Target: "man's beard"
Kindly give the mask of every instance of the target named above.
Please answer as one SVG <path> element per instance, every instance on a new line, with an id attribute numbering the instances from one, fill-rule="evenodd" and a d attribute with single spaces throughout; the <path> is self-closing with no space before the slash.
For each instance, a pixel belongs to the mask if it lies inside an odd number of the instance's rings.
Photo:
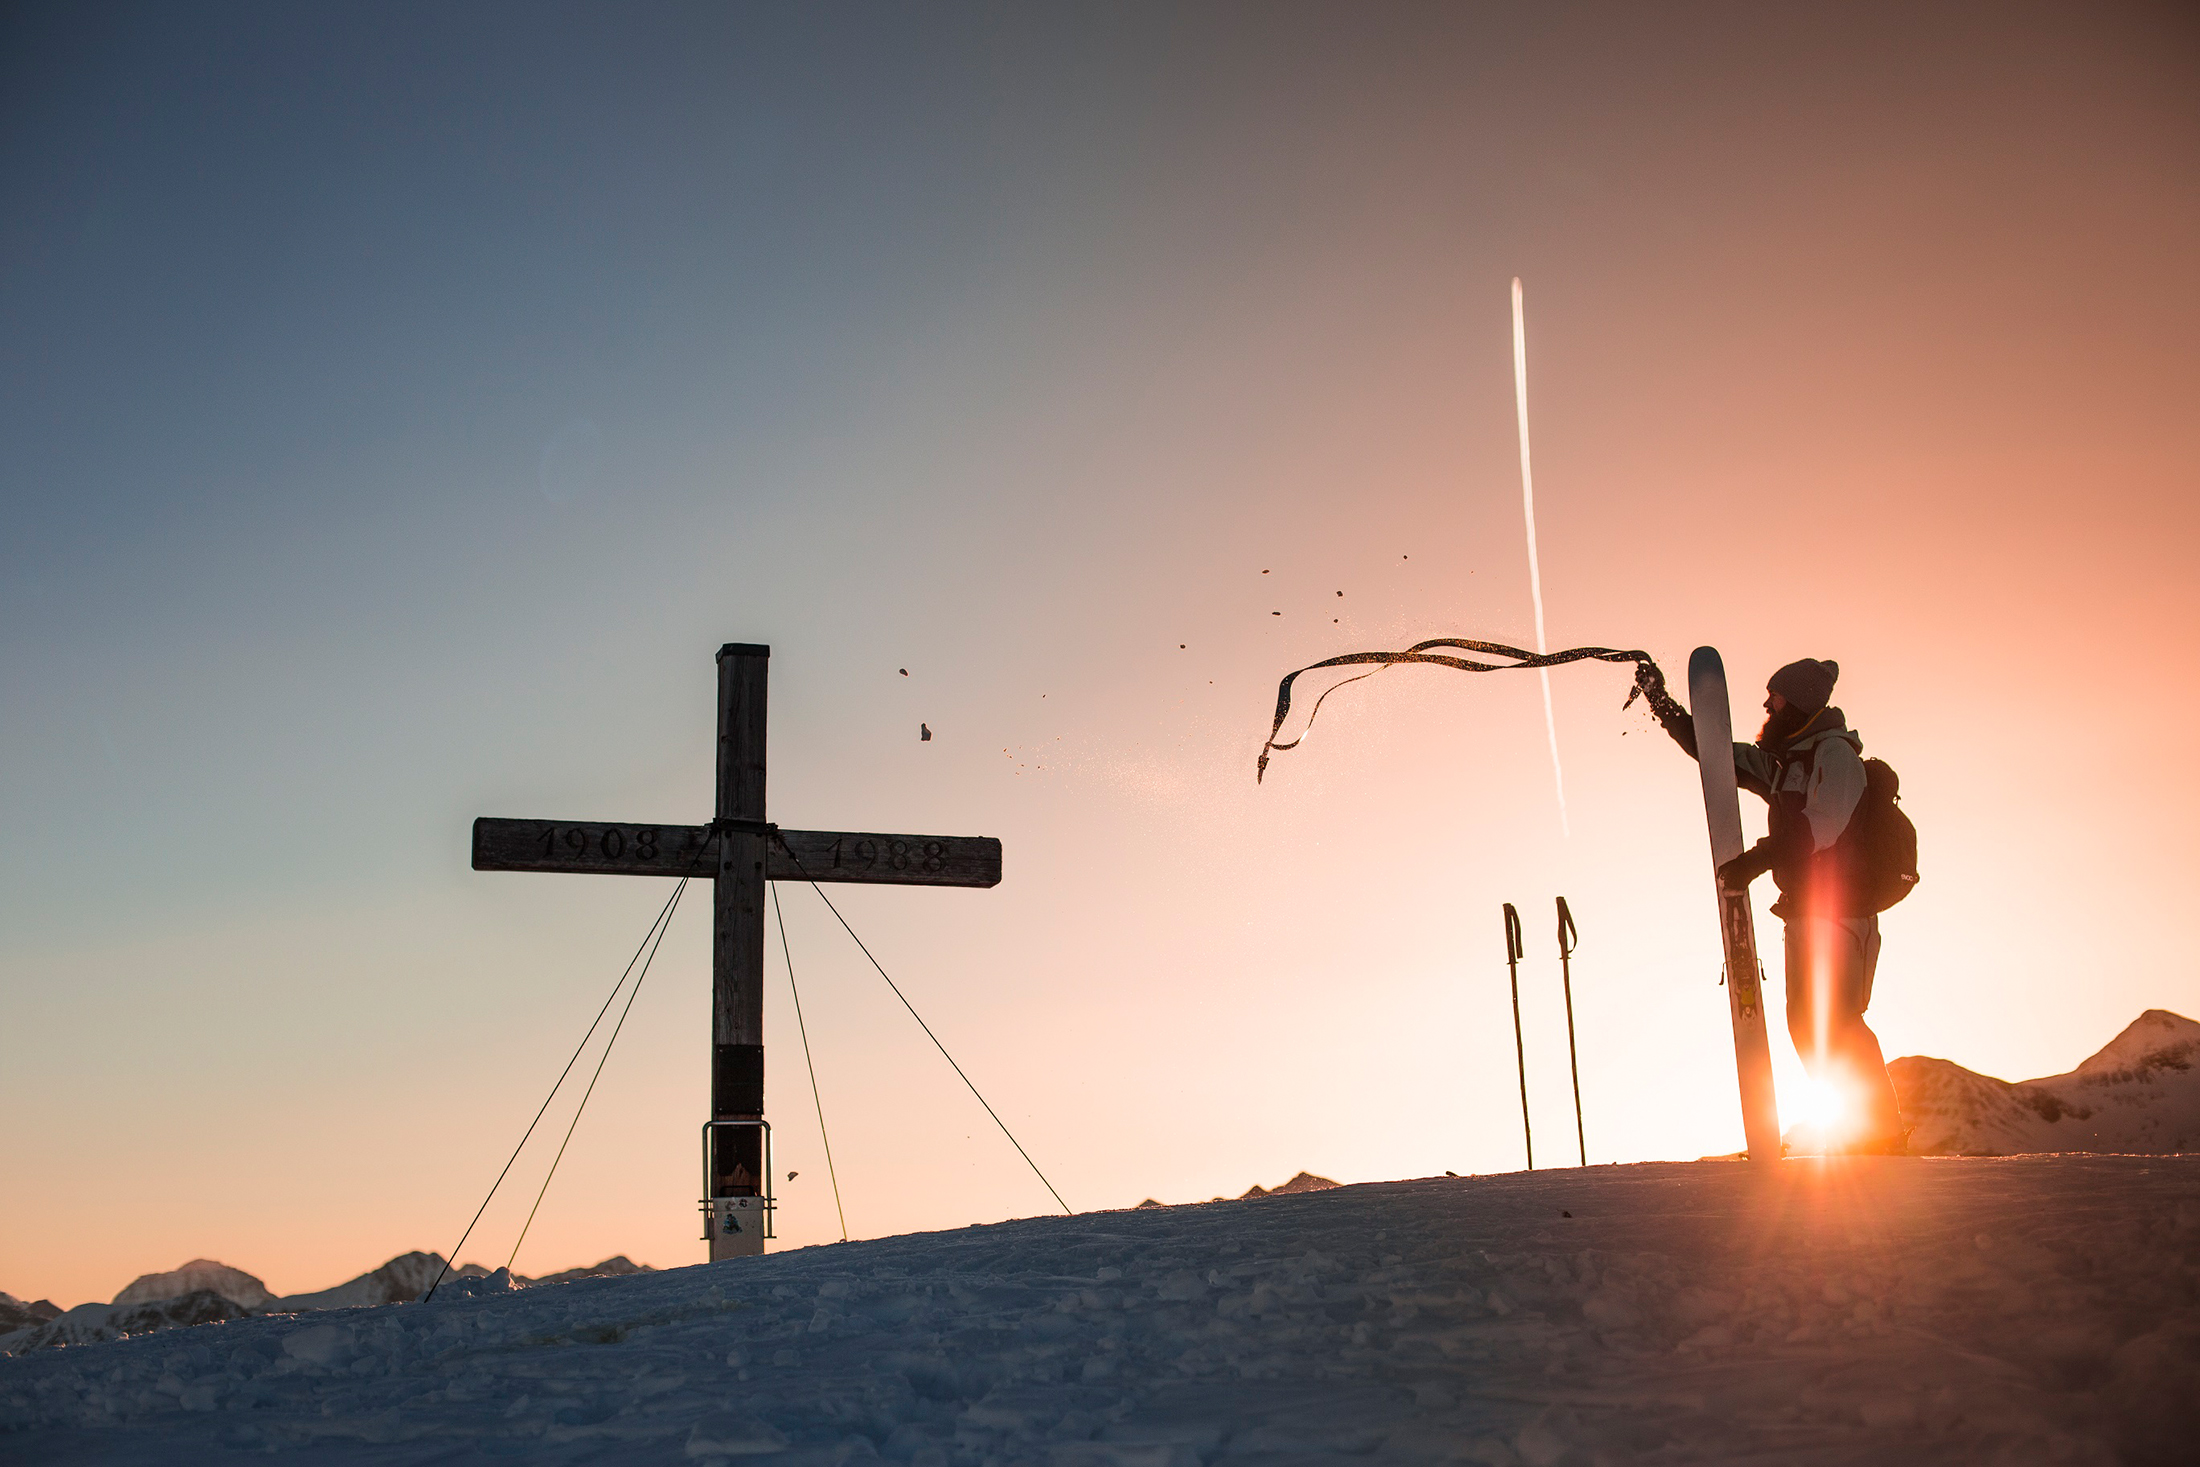
<path id="1" fill-rule="evenodd" d="M 1782 748 L 1799 733 L 1817 715 L 1802 710 L 1794 704 L 1788 704 L 1768 715 L 1755 741 L 1759 748 L 1773 750 Z"/>

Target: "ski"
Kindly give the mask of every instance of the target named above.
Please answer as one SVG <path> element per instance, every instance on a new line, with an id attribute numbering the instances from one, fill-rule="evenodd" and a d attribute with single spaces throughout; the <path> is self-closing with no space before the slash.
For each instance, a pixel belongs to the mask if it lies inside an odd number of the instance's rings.
<path id="1" fill-rule="evenodd" d="M 1761 977 L 1748 892 L 1719 889 L 1718 903 L 1740 1095 L 1748 1155 L 1752 1161 L 1778 1161 L 1782 1144 L 1763 1006 Z M 1744 851 L 1735 768 L 1730 752 L 1732 741 L 1731 709 L 1723 663 L 1715 647 L 1698 647 L 1691 656 L 1687 675 L 1714 870 Z"/>

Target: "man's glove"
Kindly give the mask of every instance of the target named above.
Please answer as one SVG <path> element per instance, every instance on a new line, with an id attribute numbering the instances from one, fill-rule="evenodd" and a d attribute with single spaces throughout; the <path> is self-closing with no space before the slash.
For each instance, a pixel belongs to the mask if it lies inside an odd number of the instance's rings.
<path id="1" fill-rule="evenodd" d="M 1663 671 L 1646 658 L 1636 664 L 1635 683 L 1623 708 L 1631 706 L 1637 697 L 1643 698 L 1660 726 L 1692 757 L 1698 754 L 1692 717 L 1669 692 Z"/>
<path id="2" fill-rule="evenodd" d="M 1733 891 L 1746 890 L 1750 883 L 1772 868 L 1774 859 L 1768 838 L 1758 842 L 1755 846 L 1718 867 L 1716 873 L 1717 881 L 1722 888 Z"/>

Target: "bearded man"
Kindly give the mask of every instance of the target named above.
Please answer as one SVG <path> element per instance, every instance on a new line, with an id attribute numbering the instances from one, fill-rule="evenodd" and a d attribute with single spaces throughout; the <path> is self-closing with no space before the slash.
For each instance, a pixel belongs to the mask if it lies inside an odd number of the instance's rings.
<path id="1" fill-rule="evenodd" d="M 1767 800 L 1770 832 L 1754 846 L 1718 869 L 1720 885 L 1738 891 L 1769 870 L 1781 894 L 1770 910 L 1784 922 L 1787 1028 L 1808 1073 L 1835 1090 L 1855 1118 L 1827 1141 L 1831 1150 L 1902 1153 L 1906 1135 L 1878 1039 L 1863 1018 L 1870 1001 L 1880 948 L 1878 914 L 1850 888 L 1848 849 L 1839 845 L 1867 789 L 1859 737 L 1829 700 L 1839 671 L 1836 662 L 1804 659 L 1780 668 L 1768 682 L 1764 724 L 1754 743 L 1732 745 L 1737 783 Z M 1669 699 L 1652 699 L 1652 707 L 1665 729 L 1691 757 L 1701 758 L 1692 718 Z"/>

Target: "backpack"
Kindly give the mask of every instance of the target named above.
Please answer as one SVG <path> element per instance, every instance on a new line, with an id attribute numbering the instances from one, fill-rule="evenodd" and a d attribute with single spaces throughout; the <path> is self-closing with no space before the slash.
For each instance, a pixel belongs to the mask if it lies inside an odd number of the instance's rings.
<path id="1" fill-rule="evenodd" d="M 1899 775 L 1883 760 L 1870 757 L 1862 761 L 1867 784 L 1849 824 L 1835 844 L 1842 856 L 1849 890 L 1859 908 L 1874 913 L 1887 910 L 1905 898 L 1920 880 L 1917 868 L 1917 833 L 1913 822 L 1899 806 Z"/>

